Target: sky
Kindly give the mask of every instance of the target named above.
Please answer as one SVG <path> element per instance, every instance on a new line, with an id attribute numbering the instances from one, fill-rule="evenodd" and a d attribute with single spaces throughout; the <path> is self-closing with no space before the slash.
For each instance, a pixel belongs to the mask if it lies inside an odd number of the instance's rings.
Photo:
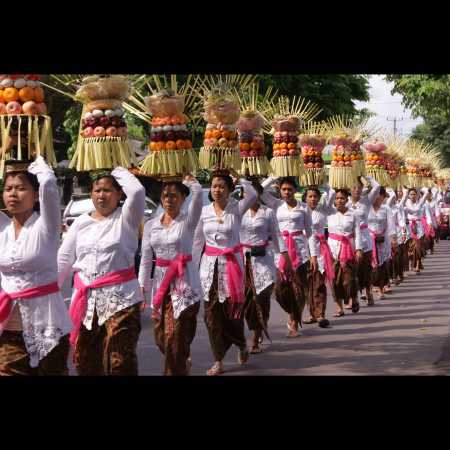
<path id="1" fill-rule="evenodd" d="M 370 98 L 369 102 L 364 102 L 356 101 L 355 105 L 358 109 L 364 107 L 377 114 L 369 120 L 369 124 L 373 123 L 386 128 L 389 132 L 393 132 L 394 126 L 392 119 L 397 118 L 397 135 L 407 138 L 418 124 L 422 123 L 422 119 L 412 119 L 410 110 L 404 108 L 401 102 L 403 97 L 399 94 L 391 95 L 391 90 L 393 87 L 393 83 L 389 83 L 384 80 L 384 75 L 371 75 L 369 79 L 370 86 L 369 91 Z"/>

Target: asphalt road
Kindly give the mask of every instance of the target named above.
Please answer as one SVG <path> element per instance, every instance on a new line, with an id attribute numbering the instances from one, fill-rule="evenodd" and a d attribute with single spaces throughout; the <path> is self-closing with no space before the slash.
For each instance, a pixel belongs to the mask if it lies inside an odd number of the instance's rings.
<path id="1" fill-rule="evenodd" d="M 315 324 L 303 326 L 301 338 L 286 339 L 286 314 L 273 300 L 269 326 L 273 344 L 264 343 L 264 353 L 251 356 L 249 362 L 241 367 L 237 362 L 237 348 L 230 349 L 224 361 L 226 372 L 223 376 L 236 375 L 447 375 L 450 370 L 450 241 L 442 241 L 435 247 L 435 254 L 427 256 L 424 262 L 425 270 L 418 276 L 411 272 L 402 285 L 393 287 L 393 293 L 384 300 L 376 300 L 375 307 L 362 306 L 358 314 L 347 313 L 343 318 L 333 318 L 334 308 L 332 298 L 328 298 L 327 315 L 331 322 L 331 328 L 321 329 Z M 138 347 L 139 371 L 140 375 L 162 375 L 164 360 L 154 342 L 152 326 L 148 309 L 142 319 L 143 327 Z M 203 375 L 212 363 L 212 355 L 201 308 L 196 336 L 192 345 L 193 375 Z M 66 286 L 65 293 L 70 292 Z"/>

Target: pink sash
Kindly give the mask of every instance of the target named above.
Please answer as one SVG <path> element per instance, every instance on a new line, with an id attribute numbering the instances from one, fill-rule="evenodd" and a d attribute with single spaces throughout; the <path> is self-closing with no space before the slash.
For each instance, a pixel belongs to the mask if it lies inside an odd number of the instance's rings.
<path id="1" fill-rule="evenodd" d="M 385 232 L 385 231 L 379 234 L 375 233 L 373 230 L 369 229 L 370 237 L 371 235 L 372 245 L 372 256 L 371 263 L 373 268 L 379 267 L 378 266 L 378 261 L 377 250 L 376 237 L 383 236 Z"/>
<path id="2" fill-rule="evenodd" d="M 24 290 L 12 293 L 7 293 L 4 291 L 0 291 L 0 331 L 4 328 L 5 322 L 8 318 L 12 310 L 13 304 L 13 300 L 20 298 L 23 299 L 29 299 L 43 296 L 59 292 L 59 288 L 57 282 L 46 285 L 24 289 Z"/>
<path id="3" fill-rule="evenodd" d="M 114 272 L 109 273 L 95 280 L 88 285 L 84 285 L 79 276 L 78 273 L 75 273 L 74 280 L 74 287 L 78 290 L 70 306 L 69 313 L 73 321 L 74 327 L 70 336 L 70 341 L 72 345 L 75 345 L 78 337 L 81 325 L 86 313 L 88 297 L 87 299 L 87 293 L 89 289 L 93 289 L 120 284 L 136 279 L 135 269 L 133 265 L 132 267 Z"/>
<path id="4" fill-rule="evenodd" d="M 222 249 L 206 245 L 205 248 L 205 255 L 210 256 L 226 256 L 226 269 L 229 293 L 230 293 L 230 305 L 229 312 L 230 316 L 237 319 L 240 318 L 244 304 L 244 277 L 240 266 L 235 254 L 242 252 L 242 245 L 239 244 L 233 247 Z"/>
<path id="5" fill-rule="evenodd" d="M 333 267 L 333 259 L 332 254 L 327 241 L 325 238 L 325 235 L 316 233 L 316 237 L 320 240 L 320 251 L 324 258 L 325 274 L 328 281 L 331 286 L 334 279 L 335 275 Z"/>
<path id="6" fill-rule="evenodd" d="M 421 220 L 423 226 L 425 231 L 426 238 L 435 237 L 434 229 L 433 226 L 428 224 L 426 220 L 426 217 L 422 217 Z"/>
<path id="7" fill-rule="evenodd" d="M 352 261 L 354 258 L 354 252 L 349 238 L 354 238 L 354 234 L 351 234 L 348 236 L 338 234 L 330 233 L 328 238 L 341 242 L 341 247 L 339 255 L 339 258 L 341 265 L 345 265 L 348 261 Z"/>
<path id="8" fill-rule="evenodd" d="M 267 242 L 269 241 L 264 241 L 263 243 L 259 244 L 249 244 L 245 243 L 241 244 L 243 248 L 244 247 L 246 248 L 259 247 L 267 247 L 269 243 Z"/>
<path id="9" fill-rule="evenodd" d="M 295 236 L 304 235 L 304 231 L 296 231 L 291 233 L 286 230 L 281 233 L 283 237 L 286 245 L 293 269 L 300 265 L 302 261 L 298 256 L 296 250 L 296 243 L 293 237 Z M 285 272 L 286 268 L 286 262 L 282 254 L 279 261 L 279 269 L 281 273 Z"/>
<path id="10" fill-rule="evenodd" d="M 172 281 L 176 278 L 182 278 L 184 275 L 184 268 L 188 262 L 192 260 L 192 255 L 182 254 L 177 254 L 175 258 L 171 260 L 168 260 L 160 258 L 156 258 L 156 266 L 163 267 L 168 267 L 164 277 L 156 293 L 153 297 L 153 309 L 160 309 L 165 295 Z"/>

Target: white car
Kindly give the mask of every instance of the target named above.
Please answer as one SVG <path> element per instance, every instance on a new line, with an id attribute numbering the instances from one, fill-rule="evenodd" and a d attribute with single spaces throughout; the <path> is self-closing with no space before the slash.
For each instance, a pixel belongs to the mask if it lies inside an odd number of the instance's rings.
<path id="1" fill-rule="evenodd" d="M 90 213 L 95 209 L 89 193 L 84 193 L 82 194 L 73 194 L 71 199 L 64 211 L 62 221 L 62 233 L 61 240 L 63 240 L 70 226 L 76 218 L 85 213 Z M 146 208 L 144 212 L 144 222 L 145 222 L 152 218 L 155 213 L 158 205 L 148 197 L 146 197 Z"/>

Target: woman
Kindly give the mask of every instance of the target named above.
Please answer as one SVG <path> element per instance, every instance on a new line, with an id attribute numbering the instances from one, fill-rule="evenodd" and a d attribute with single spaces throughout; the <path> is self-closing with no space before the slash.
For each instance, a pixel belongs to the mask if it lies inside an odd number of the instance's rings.
<path id="1" fill-rule="evenodd" d="M 265 190 L 261 200 L 275 211 L 281 233 L 284 239 L 290 259 L 290 263 L 281 255 L 276 257 L 279 276 L 275 288 L 276 299 L 282 308 L 289 314 L 288 326 L 288 337 L 294 338 L 299 336 L 298 328 L 302 321 L 302 315 L 308 296 L 308 275 L 310 254 L 308 240 L 311 235 L 310 219 L 306 212 L 306 206 L 295 199 L 296 187 L 294 181 L 290 178 L 281 178 L 278 182 L 282 200 L 277 199 L 267 190 L 275 179 L 270 177 L 261 184 Z"/>
<path id="2" fill-rule="evenodd" d="M 420 274 L 421 269 L 423 269 L 422 259 L 423 255 L 424 235 L 424 230 L 422 222 L 422 218 L 424 214 L 424 210 L 423 206 L 427 197 L 424 194 L 419 201 L 417 189 L 411 188 L 409 191 L 404 189 L 402 194 L 408 197 L 405 203 L 404 209 L 408 222 L 410 234 L 410 238 L 408 246 L 409 248 L 408 252 L 412 265 L 413 270 L 416 274 Z"/>
<path id="3" fill-rule="evenodd" d="M 68 375 L 67 361 L 69 350 L 69 334 L 73 327 L 57 283 L 57 254 L 61 219 L 59 194 L 56 178 L 52 170 L 44 161 L 42 157 L 38 157 L 27 169 L 27 164 L 21 163 L 7 165 L 4 183 L 3 200 L 11 219 L 0 212 L 0 267 L 2 290 L 0 294 L 0 375 Z M 40 213 L 35 212 L 39 203 Z"/>
<path id="4" fill-rule="evenodd" d="M 406 200 L 406 196 L 403 196 L 402 191 L 398 194 L 390 188 L 386 189 L 389 195 L 386 205 L 391 211 L 396 233 L 396 239 L 392 240 L 392 246 L 391 251 L 392 255 L 390 265 L 390 275 L 395 284 L 399 284 L 404 281 L 405 273 L 408 269 L 408 260 L 407 251 L 405 247 L 405 243 L 407 239 L 406 225 L 403 207 Z"/>
<path id="5" fill-rule="evenodd" d="M 329 234 L 328 241 L 331 252 L 335 261 L 334 270 L 333 294 L 337 307 L 334 317 L 340 317 L 344 315 L 343 303 L 347 305 L 351 308 L 353 313 L 358 313 L 360 306 L 358 300 L 357 264 L 361 263 L 363 256 L 363 246 L 361 234 L 361 229 L 358 215 L 347 207 L 348 202 L 349 192 L 344 189 L 338 189 L 336 192 L 335 202 L 336 212 L 328 216 L 328 230 Z"/>
<path id="6" fill-rule="evenodd" d="M 240 183 L 243 187 L 245 197 L 239 201 L 229 197 L 234 189 L 234 181 L 229 175 L 216 172 L 212 177 L 210 194 L 211 204 L 203 207 L 200 219 L 195 232 L 193 252 L 194 267 L 200 267 L 200 280 L 204 294 L 205 306 L 205 320 L 215 361 L 212 367 L 207 371 L 207 375 L 215 376 L 224 372 L 222 361 L 231 345 L 235 344 L 239 349 L 238 360 L 240 364 L 246 363 L 249 357 L 244 331 L 244 267 L 239 234 L 243 215 L 255 201 L 257 195 L 249 180 L 241 179 Z M 205 251 L 202 257 L 203 247 Z"/>
<path id="7" fill-rule="evenodd" d="M 383 205 L 387 195 L 384 187 L 381 187 L 379 194 L 369 211 L 368 220 L 368 228 L 372 241 L 372 257 L 371 262 L 373 273 L 373 284 L 378 290 L 381 299 L 385 298 L 384 294 L 390 292 L 389 283 L 389 262 L 391 258 L 391 246 L 397 242 L 396 230 L 392 213 L 387 205 Z"/>
<path id="8" fill-rule="evenodd" d="M 251 207 L 243 216 L 240 237 L 243 246 L 245 258 L 245 290 L 246 300 L 245 315 L 248 327 L 253 331 L 251 354 L 261 353 L 260 341 L 263 337 L 263 331 L 267 334 L 267 328 L 270 310 L 270 300 L 276 278 L 276 270 L 273 253 L 269 246 L 270 241 L 276 253 L 281 253 L 285 258 L 289 258 L 284 242 L 281 237 L 277 220 L 273 211 L 260 203 L 263 189 L 259 183 L 255 182 L 252 184 L 258 195 Z"/>
<path id="9" fill-rule="evenodd" d="M 426 200 L 425 204 L 426 214 L 425 227 L 426 225 L 426 246 L 427 250 L 430 250 L 430 254 L 434 254 L 434 245 L 438 226 L 436 218 L 436 206 L 438 194 L 438 189 L 434 188 L 426 194 Z"/>
<path id="10" fill-rule="evenodd" d="M 142 248 L 142 256 L 139 273 L 139 281 L 145 299 L 151 297 L 152 301 L 155 341 L 165 357 L 164 375 L 188 375 L 191 367 L 190 346 L 195 336 L 200 300 L 203 296 L 199 276 L 192 263 L 192 245 L 195 228 L 199 220 L 202 208 L 202 187 L 194 177 L 188 175 L 183 182 L 168 182 L 163 184 L 161 203 L 165 211 L 157 217 L 147 222 L 144 228 Z M 182 205 L 191 191 L 192 199 L 187 212 L 182 212 Z M 154 255 L 156 259 L 153 280 L 151 276 Z"/>
<path id="11" fill-rule="evenodd" d="M 303 200 L 307 205 L 307 213 L 310 219 L 312 232 L 309 241 L 309 247 L 311 256 L 310 261 L 310 271 L 308 275 L 308 281 L 310 318 L 303 323 L 317 323 L 320 327 L 324 328 L 329 326 L 329 322 L 325 317 L 327 294 L 326 281 L 332 286 L 334 274 L 334 261 L 325 236 L 325 228 L 328 216 L 336 211 L 333 205 L 335 195 L 335 191 L 326 186 L 327 192 L 322 195 L 316 187 L 309 187 L 304 194 Z"/>
<path id="12" fill-rule="evenodd" d="M 70 313 L 75 326 L 71 336 L 71 342 L 74 347 L 74 360 L 78 375 L 137 375 L 138 371 L 136 348 L 141 328 L 140 321 L 140 304 L 142 300 L 135 270 L 135 256 L 138 246 L 138 234 L 145 207 L 145 191 L 141 184 L 126 168 L 118 167 L 111 172 L 102 172 L 95 177 L 92 185 L 91 196 L 95 209 L 92 213 L 86 213 L 74 220 L 60 248 L 58 255 L 59 279 L 61 285 L 73 268 L 75 272 L 74 285 Z M 124 193 L 126 197 L 122 207 L 118 206 Z"/>
<path id="13" fill-rule="evenodd" d="M 351 193 L 351 199 L 347 205 L 348 209 L 356 214 L 359 220 L 361 229 L 361 233 L 363 257 L 358 266 L 359 291 L 365 290 L 365 295 L 361 298 L 366 298 L 368 305 L 373 305 L 373 298 L 371 286 L 371 276 L 372 240 L 368 228 L 368 220 L 369 210 L 378 196 L 381 185 L 373 178 L 367 175 L 366 179 L 370 182 L 371 190 L 364 189 L 359 177 L 357 185 L 352 188 Z"/>

